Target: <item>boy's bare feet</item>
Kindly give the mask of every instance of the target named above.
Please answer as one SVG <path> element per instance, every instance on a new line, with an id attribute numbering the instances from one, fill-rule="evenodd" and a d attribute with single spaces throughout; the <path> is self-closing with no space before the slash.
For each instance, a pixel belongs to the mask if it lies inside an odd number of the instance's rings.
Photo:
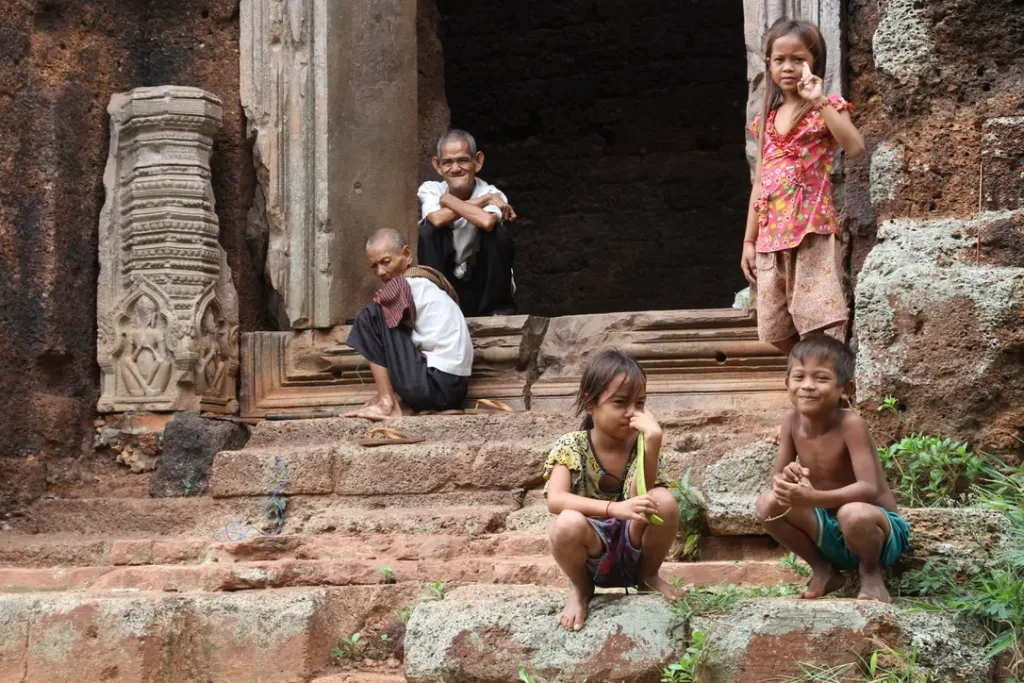
<path id="1" fill-rule="evenodd" d="M 892 600 L 885 584 L 884 576 L 880 568 L 873 571 L 867 572 L 861 571 L 861 588 L 857 598 L 859 600 L 874 600 L 885 603 L 891 603 Z"/>
<path id="2" fill-rule="evenodd" d="M 581 590 L 572 585 L 565 607 L 558 619 L 559 625 L 567 631 L 580 631 L 583 627 L 588 614 L 589 604 L 594 592 L 592 587 L 587 590 Z"/>
<path id="3" fill-rule="evenodd" d="M 767 435 L 764 440 L 767 443 L 774 445 L 779 445 L 781 438 L 781 424 L 780 426 L 775 427 L 771 434 Z"/>
<path id="4" fill-rule="evenodd" d="M 806 590 L 796 597 L 798 599 L 817 599 L 822 597 L 839 589 L 844 585 L 844 581 L 840 573 L 830 566 L 829 568 L 820 570 L 814 570 L 813 574 L 809 582 Z"/>
<path id="5" fill-rule="evenodd" d="M 655 591 L 660 593 L 666 598 L 671 601 L 677 600 L 683 597 L 686 593 L 685 589 L 677 588 L 657 575 L 652 578 L 638 581 L 638 589 L 642 591 Z"/>

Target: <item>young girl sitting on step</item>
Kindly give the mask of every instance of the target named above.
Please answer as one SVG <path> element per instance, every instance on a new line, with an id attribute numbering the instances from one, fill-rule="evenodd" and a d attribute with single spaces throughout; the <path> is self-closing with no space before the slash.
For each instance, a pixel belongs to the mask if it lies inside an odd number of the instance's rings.
<path id="1" fill-rule="evenodd" d="M 577 414 L 586 414 L 581 430 L 562 436 L 549 454 L 544 473 L 548 509 L 557 516 L 550 533 L 553 556 L 572 583 L 567 603 L 558 621 L 566 630 L 579 631 L 583 626 L 595 587 L 636 587 L 642 590 L 656 590 L 671 598 L 678 597 L 670 584 L 657 576 L 678 528 L 678 505 L 667 488 L 661 464 L 662 429 L 646 405 L 646 375 L 635 360 L 617 348 L 601 351 L 584 370 L 576 401 Z M 650 491 L 642 494 L 644 482 L 653 482 Z"/>
<path id="2" fill-rule="evenodd" d="M 842 280 L 843 268 L 836 236 L 838 225 L 830 178 L 838 146 L 853 158 L 864 154 L 864 140 L 850 118 L 851 105 L 839 96 L 826 97 L 822 91 L 826 65 L 826 45 L 818 28 L 812 23 L 782 19 L 767 31 L 765 54 L 767 74 L 763 109 L 748 128 L 760 142 L 741 261 L 744 276 L 755 287 L 759 338 L 774 345 L 786 354 L 806 334 L 823 331 L 834 336 L 844 336 L 848 314 Z"/>

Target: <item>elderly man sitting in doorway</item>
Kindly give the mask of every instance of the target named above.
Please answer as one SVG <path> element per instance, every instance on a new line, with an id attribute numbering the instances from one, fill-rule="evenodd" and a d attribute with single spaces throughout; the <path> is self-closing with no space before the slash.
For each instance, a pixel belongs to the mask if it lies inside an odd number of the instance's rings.
<path id="1" fill-rule="evenodd" d="M 394 229 L 380 229 L 366 242 L 366 252 L 371 271 L 384 283 L 371 304 L 360 311 L 352 327 L 347 343 L 369 361 L 377 393 L 360 409 L 347 413 L 345 417 L 362 417 L 376 422 L 402 416 L 404 407 L 407 411 L 445 410 L 459 407 L 466 395 L 473 358 L 473 349 L 466 321 L 457 303 L 457 295 L 445 278 L 431 268 L 412 266 L 412 253 L 404 235 Z"/>
<path id="2" fill-rule="evenodd" d="M 418 190 L 421 212 L 418 257 L 420 263 L 438 270 L 453 284 L 460 298 L 460 307 L 466 317 L 511 314 L 515 313 L 513 272 L 514 245 L 506 223 L 515 220 L 516 214 L 501 191 L 477 177 L 484 164 L 484 154 L 478 150 L 473 135 L 454 128 L 439 139 L 432 165 L 443 181 L 427 181 Z"/>

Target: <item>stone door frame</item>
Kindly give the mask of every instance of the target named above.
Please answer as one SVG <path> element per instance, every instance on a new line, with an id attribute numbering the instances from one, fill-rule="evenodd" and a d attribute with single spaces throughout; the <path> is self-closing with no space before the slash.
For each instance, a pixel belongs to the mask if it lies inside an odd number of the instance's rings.
<path id="1" fill-rule="evenodd" d="M 403 226 L 414 245 L 418 209 L 415 195 L 419 152 L 417 0 L 240 0 L 240 93 L 249 135 L 255 137 L 254 158 L 259 184 L 249 216 L 250 233 L 266 236 L 266 274 L 279 327 L 283 329 L 326 328 L 343 323 L 371 298 L 375 285 L 364 264 L 363 241 L 376 228 Z M 842 0 L 744 0 L 744 33 L 748 78 L 748 121 L 759 110 L 763 96 L 764 60 L 761 52 L 764 33 L 780 16 L 811 20 L 821 28 L 830 53 L 825 85 L 827 93 L 843 92 Z M 756 143 L 748 138 L 746 152 L 751 168 L 756 154 Z"/>

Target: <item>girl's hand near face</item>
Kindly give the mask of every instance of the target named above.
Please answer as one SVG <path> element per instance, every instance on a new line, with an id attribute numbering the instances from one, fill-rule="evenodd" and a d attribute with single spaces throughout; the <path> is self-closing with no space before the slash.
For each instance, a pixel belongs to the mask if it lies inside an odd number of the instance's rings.
<path id="1" fill-rule="evenodd" d="M 813 74 L 808 63 L 804 61 L 802 77 L 798 84 L 798 93 L 803 99 L 816 103 L 824 98 L 823 89 L 823 82 L 821 78 Z"/>
<path id="2" fill-rule="evenodd" d="M 649 409 L 645 408 L 641 411 L 635 412 L 630 420 L 630 427 L 638 432 L 642 433 L 648 439 L 660 438 L 662 434 L 662 429 Z"/>

